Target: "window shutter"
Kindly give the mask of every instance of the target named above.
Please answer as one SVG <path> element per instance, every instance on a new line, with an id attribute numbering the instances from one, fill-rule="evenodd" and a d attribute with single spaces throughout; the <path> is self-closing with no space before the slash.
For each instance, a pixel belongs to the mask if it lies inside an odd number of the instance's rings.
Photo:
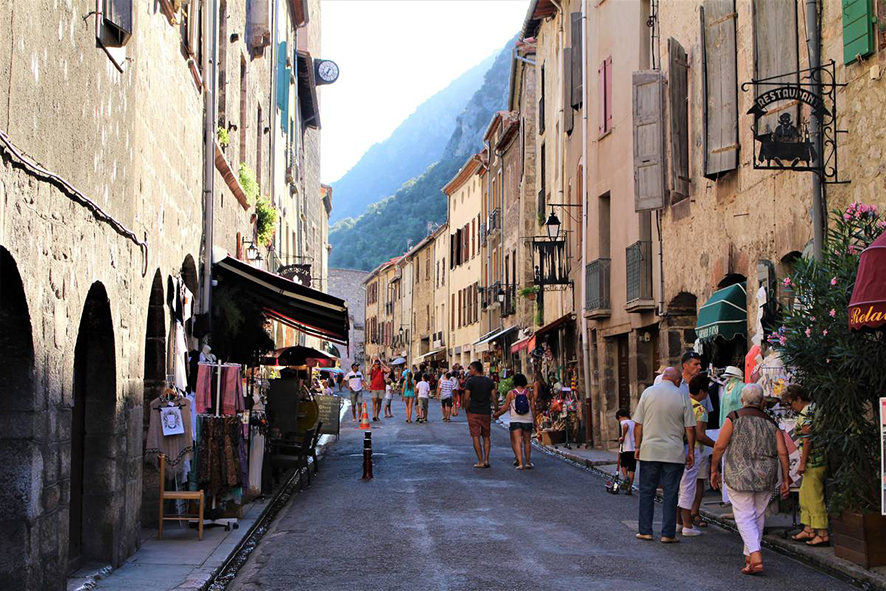
<path id="1" fill-rule="evenodd" d="M 663 105 L 664 85 L 663 73 L 659 70 L 633 72 L 632 78 L 634 183 L 635 211 L 645 211 L 659 209 L 664 206 L 665 186 L 665 172 L 663 159 L 664 149 Z"/>
<path id="2" fill-rule="evenodd" d="M 572 106 L 572 82 L 573 78 L 572 57 L 572 48 L 564 48 L 563 53 L 564 65 L 563 90 L 564 130 L 568 135 L 572 133 L 574 126 L 574 114 Z"/>
<path id="3" fill-rule="evenodd" d="M 571 106 L 575 108 L 581 107 L 582 103 L 582 72 L 583 42 L 581 27 L 581 12 L 573 12 L 571 15 L 571 50 Z"/>
<path id="4" fill-rule="evenodd" d="M 277 64 L 277 102 L 278 106 L 281 110 L 281 127 L 284 133 L 288 133 L 289 113 L 288 115 L 289 103 L 290 70 L 286 67 L 287 53 L 287 43 L 283 41 L 278 45 Z"/>
<path id="5" fill-rule="evenodd" d="M 702 30 L 702 68 L 704 103 L 704 176 L 713 179 L 737 168 L 739 144 L 738 131 L 737 90 L 736 17 L 734 0 L 706 0 L 700 11 Z"/>
<path id="6" fill-rule="evenodd" d="M 603 135 L 606 130 L 606 97 L 605 62 L 602 62 L 598 68 L 598 129 L 599 135 Z"/>
<path id="7" fill-rule="evenodd" d="M 755 79 L 770 79 L 774 82 L 788 84 L 798 82 L 799 59 L 798 55 L 797 7 L 795 2 L 772 2 L 768 0 L 753 0 Z M 757 122 L 756 134 L 774 132 L 778 125 L 778 117 L 786 112 L 791 115 L 794 124 L 798 123 L 799 108 L 796 104 L 788 109 L 781 108 L 792 101 L 778 101 L 769 110 L 773 113 L 762 117 Z M 760 85 L 755 88 L 755 98 L 775 87 L 770 85 Z"/>
<path id="8" fill-rule="evenodd" d="M 610 131 L 612 128 L 613 104 L 612 93 L 612 79 L 613 75 L 612 68 L 612 58 L 608 57 L 604 62 L 605 70 L 605 95 L 606 117 L 606 131 Z"/>
<path id="9" fill-rule="evenodd" d="M 103 13 L 104 26 L 109 29 L 110 35 L 104 37 L 104 41 L 116 47 L 122 47 L 126 45 L 133 31 L 133 0 L 104 0 Z"/>
<path id="10" fill-rule="evenodd" d="M 669 119 L 671 147 L 670 155 L 671 173 L 671 204 L 689 196 L 690 187 L 689 172 L 689 133 L 688 110 L 688 64 L 686 52 L 680 43 L 671 37 L 668 41 L 668 87 L 670 115 Z"/>
<path id="11" fill-rule="evenodd" d="M 199 45 L 201 30 L 201 3 L 198 1 L 193 1 L 186 7 L 187 15 L 186 48 L 189 54 L 196 59 L 199 52 Z"/>
<path id="12" fill-rule="evenodd" d="M 849 64 L 860 58 L 873 54 L 875 46 L 874 24 L 876 20 L 873 11 L 871 0 L 842 0 L 843 50 L 844 63 Z"/>

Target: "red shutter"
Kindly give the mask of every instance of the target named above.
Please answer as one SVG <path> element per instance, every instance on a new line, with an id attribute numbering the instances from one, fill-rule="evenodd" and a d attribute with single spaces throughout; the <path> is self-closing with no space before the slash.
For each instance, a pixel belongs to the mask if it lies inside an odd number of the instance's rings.
<path id="1" fill-rule="evenodd" d="M 610 57 L 605 60 L 605 92 L 606 114 L 606 131 L 610 131 L 612 128 L 613 104 L 612 93 L 612 58 Z"/>

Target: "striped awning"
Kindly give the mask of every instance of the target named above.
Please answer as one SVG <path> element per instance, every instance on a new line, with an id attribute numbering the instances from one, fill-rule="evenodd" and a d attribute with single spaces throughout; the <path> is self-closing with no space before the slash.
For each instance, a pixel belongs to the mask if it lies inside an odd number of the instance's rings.
<path id="1" fill-rule="evenodd" d="M 696 330 L 697 338 L 703 341 L 719 338 L 730 340 L 738 336 L 747 336 L 747 303 L 746 284 L 742 282 L 714 292 L 708 301 L 699 309 Z"/>
<path id="2" fill-rule="evenodd" d="M 230 281 L 241 285 L 244 292 L 253 298 L 263 309 L 266 317 L 279 321 L 306 334 L 337 343 L 347 345 L 349 328 L 348 311 L 344 300 L 299 284 L 286 278 L 252 266 L 233 257 L 227 256 L 214 264 L 214 274 L 219 281 Z"/>
<path id="3" fill-rule="evenodd" d="M 533 349 L 535 348 L 535 344 L 536 338 L 534 334 L 530 336 L 516 342 L 511 346 L 511 353 L 514 354 L 526 348 Z"/>

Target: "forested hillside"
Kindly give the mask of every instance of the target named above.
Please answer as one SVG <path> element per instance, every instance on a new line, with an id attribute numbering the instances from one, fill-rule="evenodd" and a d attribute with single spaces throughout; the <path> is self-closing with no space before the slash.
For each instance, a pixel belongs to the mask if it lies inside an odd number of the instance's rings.
<path id="1" fill-rule="evenodd" d="M 427 235 L 429 223 L 435 226 L 445 221 L 446 205 L 441 192 L 443 186 L 452 179 L 469 156 L 481 149 L 483 134 L 494 113 L 506 107 L 511 55 L 515 37 L 496 57 L 491 67 L 485 75 L 483 85 L 471 98 L 461 114 L 439 161 L 431 165 L 419 176 L 406 183 L 394 195 L 368 207 L 366 212 L 355 220 L 345 220 L 330 228 L 330 242 L 333 246 L 329 266 L 370 270 L 381 262 L 406 251 L 408 246 L 415 244 Z"/>

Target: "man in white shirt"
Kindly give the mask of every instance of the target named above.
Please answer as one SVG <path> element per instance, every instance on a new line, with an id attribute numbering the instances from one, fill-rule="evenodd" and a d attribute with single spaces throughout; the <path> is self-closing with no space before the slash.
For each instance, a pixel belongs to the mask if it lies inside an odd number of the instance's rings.
<path id="1" fill-rule="evenodd" d="M 450 416 L 452 412 L 453 402 L 453 392 L 456 386 L 452 379 L 451 374 L 447 373 L 438 381 L 438 389 L 444 422 L 451 422 Z"/>
<path id="2" fill-rule="evenodd" d="M 357 410 L 361 403 L 363 386 L 363 374 L 359 370 L 359 366 L 356 362 L 351 365 L 351 371 L 346 374 L 345 379 L 350 393 L 350 397 L 352 408 L 353 422 L 357 422 Z"/>
<path id="3" fill-rule="evenodd" d="M 417 396 L 419 404 L 419 417 L 416 422 L 428 423 L 428 409 L 430 389 L 430 385 L 427 380 L 427 375 L 422 374 L 421 379 L 416 386 Z"/>
<path id="4" fill-rule="evenodd" d="M 643 540 L 652 540 L 652 527 L 656 489 L 661 484 L 663 490 L 662 543 L 673 543 L 679 541 L 676 537 L 676 515 L 679 487 L 685 465 L 692 466 L 694 462 L 695 431 L 696 421 L 688 398 L 677 386 L 682 379 L 681 372 L 670 366 L 664 371 L 662 384 L 650 386 L 642 394 L 633 418 L 635 424 L 634 437 L 636 458 L 641 461 L 640 470 L 639 530 L 637 538 Z M 683 433 L 688 438 L 688 452 L 684 453 Z"/>

